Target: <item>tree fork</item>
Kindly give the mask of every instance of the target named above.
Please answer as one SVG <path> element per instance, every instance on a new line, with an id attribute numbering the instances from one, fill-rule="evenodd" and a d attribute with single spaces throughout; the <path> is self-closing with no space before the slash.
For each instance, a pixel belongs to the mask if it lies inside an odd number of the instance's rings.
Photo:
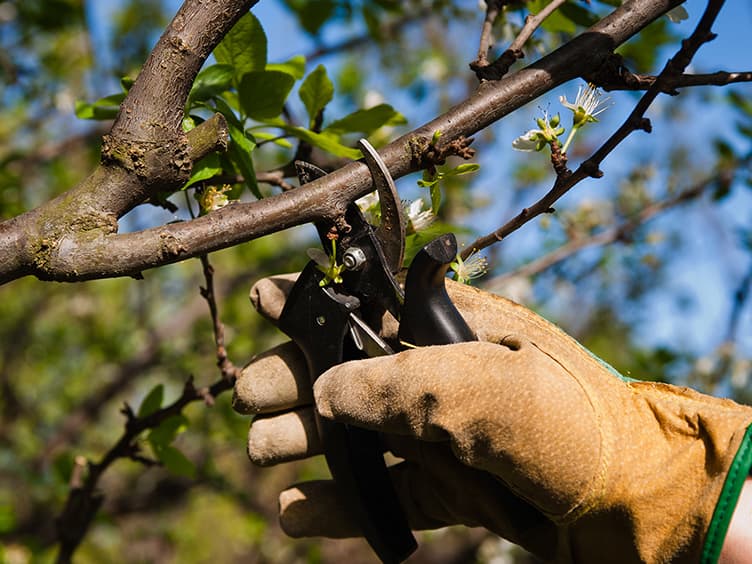
<path id="1" fill-rule="evenodd" d="M 0 283 L 32 273 L 41 278 L 65 281 L 74 281 L 130 275 L 138 276 L 142 271 L 232 246 L 297 225 L 340 215 L 347 204 L 371 190 L 371 179 L 366 165 L 356 161 L 301 188 L 248 204 L 235 204 L 188 222 L 172 224 L 128 234 L 97 233 L 47 233 L 42 229 L 35 234 L 37 241 L 47 241 L 42 269 L 26 254 L 21 260 L 12 256 L 17 250 L 21 236 L 7 232 L 8 226 L 0 224 L 0 229 L 6 232 L 0 240 Z M 582 34 L 537 62 L 501 80 L 482 84 L 474 94 L 442 115 L 384 147 L 380 153 L 395 179 L 417 170 L 408 148 L 410 139 L 416 136 L 431 137 L 435 131 L 441 131 L 444 142 L 471 136 L 527 103 L 563 83 L 598 69 L 618 46 L 682 1 L 678 0 L 632 0 L 625 3 Z M 178 128 L 185 99 L 199 66 L 232 25 L 254 2 L 215 1 L 210 8 L 195 0 L 187 0 L 156 47 L 125 101 L 110 136 L 126 139 L 136 131 L 139 140 L 164 139 L 163 135 Z M 120 185 L 116 182 L 103 190 L 101 186 L 90 187 L 90 196 L 103 195 L 118 216 L 144 200 L 143 184 L 129 174 Z M 167 73 L 154 61 L 169 60 L 178 74 L 166 82 Z M 187 68 L 175 63 L 174 49 L 185 49 L 194 54 L 181 59 Z M 165 87 L 172 101 L 156 100 Z M 197 31 L 195 21 L 215 23 Z M 152 116 L 166 127 L 150 127 Z M 143 97 L 147 98 L 146 107 L 135 105 Z M 172 57 L 160 60 L 160 53 L 173 53 Z M 191 41 L 177 41 L 175 37 L 190 37 Z M 20 222 L 10 228 L 21 229 Z"/>

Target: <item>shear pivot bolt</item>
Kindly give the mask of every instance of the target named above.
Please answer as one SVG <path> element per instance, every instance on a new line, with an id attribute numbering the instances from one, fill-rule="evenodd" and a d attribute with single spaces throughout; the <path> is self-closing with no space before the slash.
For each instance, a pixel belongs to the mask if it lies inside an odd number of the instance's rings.
<path id="1" fill-rule="evenodd" d="M 349 270 L 359 270 L 366 263 L 367 259 L 365 253 L 359 247 L 352 247 L 345 251 L 342 258 L 344 267 Z"/>

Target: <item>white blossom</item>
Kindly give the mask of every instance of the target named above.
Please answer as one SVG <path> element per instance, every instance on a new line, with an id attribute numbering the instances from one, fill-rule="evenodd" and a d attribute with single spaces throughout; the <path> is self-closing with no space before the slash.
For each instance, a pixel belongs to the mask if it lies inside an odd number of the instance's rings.
<path id="1" fill-rule="evenodd" d="M 471 280 L 476 279 L 486 274 L 488 270 L 488 259 L 474 251 L 464 261 L 459 253 L 455 261 L 450 264 L 450 268 L 455 272 L 455 280 L 461 283 L 468 284 Z"/>

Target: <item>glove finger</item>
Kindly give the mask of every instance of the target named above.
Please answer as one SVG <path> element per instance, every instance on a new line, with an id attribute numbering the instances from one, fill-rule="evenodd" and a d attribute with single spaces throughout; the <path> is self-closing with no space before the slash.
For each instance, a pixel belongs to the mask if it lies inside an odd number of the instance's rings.
<path id="1" fill-rule="evenodd" d="M 426 441 L 449 441 L 454 453 L 463 463 L 498 475 L 512 488 L 552 514 L 562 514 L 578 504 L 596 478 L 601 458 L 601 437 L 599 423 L 589 396 L 578 379 L 553 358 L 531 343 L 510 337 L 498 345 L 482 342 L 418 348 L 394 355 L 338 365 L 322 375 L 313 387 L 316 405 L 321 416 L 387 433 L 405 435 Z"/>
<path id="2" fill-rule="evenodd" d="M 463 465 L 454 457 L 446 444 L 422 443 L 420 459 L 403 461 L 389 469 L 396 493 L 412 530 L 434 529 L 450 525 L 482 526 L 519 543 L 528 544 L 527 537 L 532 539 L 551 538 L 553 544 L 555 530 L 539 511 L 512 493 L 492 475 Z M 357 523 L 349 514 L 335 483 L 329 480 L 300 483 L 282 492 L 279 499 L 281 527 L 291 537 L 323 536 L 333 538 L 360 537 L 361 531 Z"/>
<path id="3" fill-rule="evenodd" d="M 265 318 L 276 324 L 278 321 L 284 306 L 286 299 L 299 275 L 299 273 L 291 273 L 272 276 L 262 279 L 255 283 L 251 289 L 249 297 L 255 309 Z"/>
<path id="4" fill-rule="evenodd" d="M 249 429 L 247 450 L 250 460 L 255 464 L 261 466 L 268 466 L 309 457 L 322 453 L 322 449 L 317 431 L 313 407 L 307 407 L 279 414 L 257 416 L 253 421 Z"/>
<path id="5" fill-rule="evenodd" d="M 292 341 L 277 346 L 253 358 L 243 369 L 234 386 L 233 401 L 233 409 L 242 414 L 254 414 L 280 411 L 303 405 L 309 405 L 313 403 L 312 391 L 305 359 L 299 348 Z"/>
<path id="6" fill-rule="evenodd" d="M 406 435 L 423 440 L 436 441 L 449 439 L 461 420 L 474 418 L 477 411 L 494 402 L 488 395 L 504 385 L 496 374 L 489 374 L 489 366 L 507 366 L 511 350 L 491 343 L 472 342 L 454 345 L 424 347 L 408 350 L 394 355 L 349 362 L 335 366 L 323 374 L 316 382 L 313 389 L 316 406 L 322 416 L 342 422 L 395 434 Z"/>

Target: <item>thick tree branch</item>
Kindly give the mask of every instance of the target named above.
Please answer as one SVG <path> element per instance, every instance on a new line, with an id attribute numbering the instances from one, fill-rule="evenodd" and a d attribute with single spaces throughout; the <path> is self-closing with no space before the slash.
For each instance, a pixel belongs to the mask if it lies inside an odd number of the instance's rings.
<path id="1" fill-rule="evenodd" d="M 18 237 L 0 238 L 0 283 L 33 272 L 38 278 L 71 281 L 139 274 L 143 270 L 182 260 L 251 240 L 296 225 L 341 214 L 347 204 L 371 190 L 371 179 L 366 165 L 358 162 L 348 165 L 304 187 L 249 204 L 235 204 L 194 220 L 129 234 L 115 235 L 110 223 L 104 226 L 110 228 L 55 233 L 41 254 L 27 252 L 23 264 L 11 257 L 19 245 Z M 482 84 L 473 95 L 444 114 L 383 148 L 381 154 L 395 179 L 416 170 L 415 160 L 409 150 L 411 138 L 431 136 L 437 130 L 442 131 L 443 139 L 448 142 L 463 136 L 470 136 L 559 85 L 585 73 L 592 72 L 605 62 L 615 48 L 673 7 L 681 0 L 630 0 L 584 33 L 537 62 L 501 80 Z M 7 255 L 10 261 L 10 268 L 3 260 Z"/>
<path id="2" fill-rule="evenodd" d="M 151 53 L 124 101 L 110 132 L 104 139 L 102 151 L 102 165 L 123 168 L 138 179 L 130 188 L 123 186 L 95 189 L 95 196 L 105 210 L 119 217 L 146 199 L 154 189 L 177 189 L 186 180 L 191 168 L 190 147 L 181 126 L 186 99 L 196 75 L 211 52 L 242 15 L 259 0 L 186 0 L 181 7 Z"/>
<path id="3" fill-rule="evenodd" d="M 34 210 L 0 223 L 0 283 L 28 274 L 46 270 L 47 259 L 56 253 L 67 237 L 94 239 L 117 232 L 117 219 L 157 191 L 178 189 L 189 176 L 192 164 L 191 156 L 200 156 L 211 143 L 199 138 L 198 133 L 209 131 L 209 127 L 189 136 L 182 132 L 181 123 L 186 99 L 198 70 L 213 49 L 241 16 L 259 0 L 186 0 L 154 49 L 123 103 L 111 131 L 104 139 L 101 165 L 76 187 Z M 200 141 L 197 148 L 190 147 L 191 137 Z"/>

